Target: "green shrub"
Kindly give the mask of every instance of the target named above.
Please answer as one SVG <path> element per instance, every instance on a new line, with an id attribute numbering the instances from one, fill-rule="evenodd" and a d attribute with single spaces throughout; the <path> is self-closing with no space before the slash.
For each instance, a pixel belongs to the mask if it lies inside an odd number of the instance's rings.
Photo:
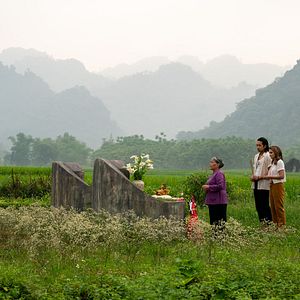
<path id="1" fill-rule="evenodd" d="M 26 286 L 21 282 L 15 278 L 5 277 L 0 277 L 0 299 L 33 299 L 30 292 Z"/>
<path id="2" fill-rule="evenodd" d="M 98 282 L 83 283 L 81 282 L 67 282 L 64 288 L 64 296 L 68 299 L 101 299 L 105 300 L 106 299 L 111 299 L 120 300 L 125 298 L 128 293 L 125 286 L 114 276 L 105 275 L 107 276 L 102 276 Z"/>
<path id="3" fill-rule="evenodd" d="M 199 206 L 204 205 L 205 196 L 205 192 L 203 191 L 202 186 L 203 185 L 207 182 L 208 178 L 208 173 L 202 173 L 204 172 L 200 173 L 195 173 L 187 177 L 184 183 L 184 198 L 188 200 L 194 195 L 196 201 Z"/>

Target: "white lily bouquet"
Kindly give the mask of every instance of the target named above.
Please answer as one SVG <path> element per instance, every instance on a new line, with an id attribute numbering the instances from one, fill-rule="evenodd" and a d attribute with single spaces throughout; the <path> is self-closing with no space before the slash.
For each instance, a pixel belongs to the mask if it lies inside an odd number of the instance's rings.
<path id="1" fill-rule="evenodd" d="M 134 155 L 129 158 L 134 161 L 132 162 L 134 163 L 128 163 L 126 166 L 127 170 L 129 171 L 131 175 L 133 175 L 134 180 L 142 180 L 143 177 L 148 170 L 153 169 L 153 161 L 149 159 L 149 154 L 143 154 L 139 155 Z"/>

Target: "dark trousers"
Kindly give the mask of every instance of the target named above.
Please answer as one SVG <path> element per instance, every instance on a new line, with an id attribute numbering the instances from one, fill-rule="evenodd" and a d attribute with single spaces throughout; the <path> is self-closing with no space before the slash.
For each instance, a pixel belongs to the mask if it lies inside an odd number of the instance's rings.
<path id="1" fill-rule="evenodd" d="M 255 186 L 254 192 L 255 204 L 258 215 L 259 221 L 261 222 L 265 221 L 266 222 L 270 222 L 272 219 L 271 211 L 269 203 L 269 190 L 258 190 L 257 187 L 257 183 Z"/>
<path id="2" fill-rule="evenodd" d="M 211 225 L 216 224 L 214 225 L 221 223 L 221 221 L 227 221 L 227 204 L 217 204 L 215 205 L 208 205 L 209 209 L 210 223 Z"/>

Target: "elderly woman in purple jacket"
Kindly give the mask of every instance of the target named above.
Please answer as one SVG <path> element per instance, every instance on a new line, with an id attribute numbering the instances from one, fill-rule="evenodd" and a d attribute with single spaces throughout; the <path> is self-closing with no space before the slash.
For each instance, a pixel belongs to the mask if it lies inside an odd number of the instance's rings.
<path id="1" fill-rule="evenodd" d="M 210 161 L 210 168 L 213 172 L 212 176 L 208 180 L 206 184 L 202 186 L 203 189 L 206 193 L 205 204 L 209 206 L 210 225 L 219 224 L 223 221 L 227 222 L 227 205 L 228 201 L 226 189 L 226 182 L 224 174 L 220 170 L 224 165 L 221 159 L 214 156 Z"/>

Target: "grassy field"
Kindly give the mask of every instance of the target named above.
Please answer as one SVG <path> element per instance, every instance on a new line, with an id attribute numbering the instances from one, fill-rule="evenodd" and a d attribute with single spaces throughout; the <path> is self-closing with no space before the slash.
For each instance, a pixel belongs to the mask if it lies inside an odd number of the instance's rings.
<path id="1" fill-rule="evenodd" d="M 288 227 L 280 232 L 273 226 L 261 229 L 255 210 L 249 180 L 249 171 L 225 171 L 230 188 L 231 199 L 228 208 L 229 219 L 225 230 L 213 235 L 208 222 L 208 209 L 199 205 L 200 220 L 188 240 L 185 223 L 174 220 L 152 220 L 138 218 L 132 214 L 112 216 L 104 212 L 96 213 L 89 211 L 79 214 L 73 211 L 68 211 L 51 208 L 49 195 L 25 199 L 1 196 L 0 202 L 5 203 L 0 210 L 0 299 L 300 299 L 300 221 L 300 174 L 288 174 L 288 181 L 286 185 L 286 210 Z M 177 195 L 185 188 L 185 179 L 195 171 L 158 170 L 148 173 L 145 179 L 146 191 L 151 193 L 164 182 L 169 186 L 172 194 Z M 49 176 L 51 169 L 19 168 L 14 171 L 26 185 L 33 178 Z M 0 189 L 10 180 L 11 168 L 0 168 Z M 86 177 L 88 182 L 92 182 L 92 173 L 88 170 Z"/>

